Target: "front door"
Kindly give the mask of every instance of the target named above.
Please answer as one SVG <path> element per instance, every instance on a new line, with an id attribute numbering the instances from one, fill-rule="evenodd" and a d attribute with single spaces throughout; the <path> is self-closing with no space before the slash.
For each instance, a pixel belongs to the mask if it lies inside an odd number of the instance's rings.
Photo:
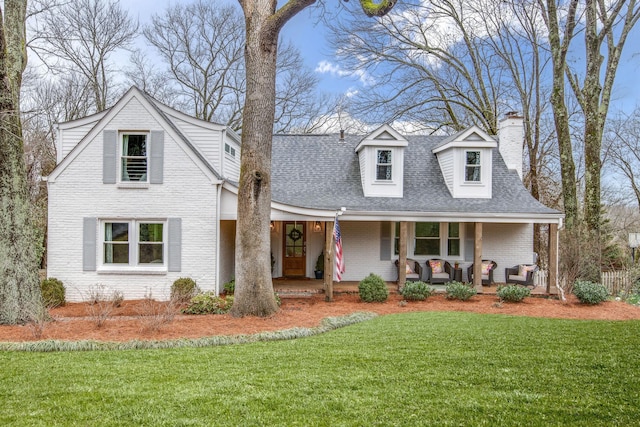
<path id="1" fill-rule="evenodd" d="M 306 277 L 306 243 L 305 222 L 283 222 L 283 239 L 284 245 L 283 252 L 284 256 L 283 261 L 283 277 Z"/>

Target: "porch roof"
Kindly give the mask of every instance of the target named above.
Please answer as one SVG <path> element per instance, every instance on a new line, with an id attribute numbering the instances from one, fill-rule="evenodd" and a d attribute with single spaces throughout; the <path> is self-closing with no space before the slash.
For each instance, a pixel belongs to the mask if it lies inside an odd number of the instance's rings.
<path id="1" fill-rule="evenodd" d="M 544 218 L 559 220 L 563 216 L 560 212 L 547 207 L 535 199 L 524 186 L 516 172 L 508 170 L 497 148 L 493 149 L 493 167 L 492 198 L 453 198 L 446 185 L 436 157 L 432 152 L 433 148 L 449 137 L 443 136 L 409 136 L 404 158 L 404 198 L 380 197 L 364 197 L 358 157 L 354 150 L 363 137 L 359 135 L 346 135 L 342 143 L 337 134 L 323 135 L 275 135 L 273 139 L 272 162 L 272 200 L 277 203 L 308 209 L 335 210 L 346 207 L 348 211 L 363 212 L 401 212 L 407 215 L 426 215 L 441 216 L 446 213 L 456 216 L 506 217 L 510 216 Z"/>

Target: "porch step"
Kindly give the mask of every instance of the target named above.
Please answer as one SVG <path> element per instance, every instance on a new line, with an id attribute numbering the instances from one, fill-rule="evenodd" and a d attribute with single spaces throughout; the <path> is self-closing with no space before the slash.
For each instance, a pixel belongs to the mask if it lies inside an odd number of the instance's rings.
<path id="1" fill-rule="evenodd" d="M 280 298 L 310 298 L 322 292 L 314 290 L 276 290 L 277 293 Z"/>

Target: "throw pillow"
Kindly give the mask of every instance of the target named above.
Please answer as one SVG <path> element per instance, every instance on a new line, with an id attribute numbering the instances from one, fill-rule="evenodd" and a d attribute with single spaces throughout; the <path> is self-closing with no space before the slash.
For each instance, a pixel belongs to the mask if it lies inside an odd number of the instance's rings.
<path id="1" fill-rule="evenodd" d="M 434 274 L 442 273 L 443 269 L 442 266 L 442 262 L 439 260 L 430 260 L 429 263 L 433 273 Z"/>
<path id="2" fill-rule="evenodd" d="M 411 266 L 409 261 L 407 261 L 406 264 L 406 274 L 414 274 L 414 271 L 412 267 Z"/>
<path id="3" fill-rule="evenodd" d="M 536 265 L 526 265 L 523 264 L 519 265 L 519 275 L 522 276 L 526 276 L 529 271 L 534 271 L 536 267 Z"/>
<path id="4" fill-rule="evenodd" d="M 491 263 L 482 263 L 481 268 L 481 274 L 484 275 L 488 275 L 490 270 L 491 270 Z"/>

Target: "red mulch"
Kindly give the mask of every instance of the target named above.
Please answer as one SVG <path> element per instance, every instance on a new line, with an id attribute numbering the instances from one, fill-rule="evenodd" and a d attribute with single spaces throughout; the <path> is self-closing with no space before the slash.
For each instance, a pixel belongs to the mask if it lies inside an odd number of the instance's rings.
<path id="1" fill-rule="evenodd" d="M 580 304 L 572 295 L 567 303 L 554 298 L 530 297 L 519 303 L 499 303 L 496 295 L 477 295 L 468 301 L 448 300 L 441 294 L 430 297 L 425 301 L 401 304 L 401 296 L 392 293 L 386 303 L 363 303 L 357 295 L 347 294 L 336 295 L 334 302 L 325 302 L 323 293 L 309 298 L 283 298 L 279 312 L 269 318 L 235 318 L 230 315 L 176 315 L 172 322 L 158 327 L 150 327 L 141 317 L 143 301 L 125 301 L 122 306 L 114 310 L 103 326 L 97 328 L 95 320 L 88 315 L 86 303 L 72 303 L 49 311 L 54 321 L 47 324 L 39 338 L 34 337 L 33 327 L 28 326 L 10 326 L 0 325 L 0 342 L 32 341 L 39 339 L 125 341 L 136 339 L 145 340 L 157 340 L 200 337 L 218 335 L 251 334 L 264 331 L 272 331 L 298 327 L 313 327 L 319 325 L 323 318 L 363 311 L 374 312 L 381 315 L 414 311 L 458 311 L 540 317 L 575 319 L 623 320 L 640 319 L 640 308 L 618 301 L 610 301 L 594 306 Z"/>

